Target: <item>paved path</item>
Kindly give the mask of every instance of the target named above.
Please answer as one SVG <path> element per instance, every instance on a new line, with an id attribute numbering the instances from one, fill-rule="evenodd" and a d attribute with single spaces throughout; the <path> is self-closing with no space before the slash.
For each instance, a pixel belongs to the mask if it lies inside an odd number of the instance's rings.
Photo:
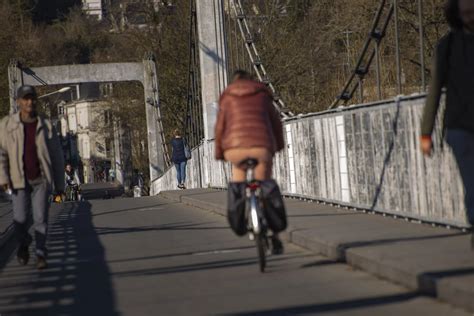
<path id="1" fill-rule="evenodd" d="M 299 200 L 286 200 L 289 219 L 289 228 L 286 234 L 286 239 L 302 247 L 324 255 L 333 260 L 345 262 L 354 267 L 403 285 L 411 289 L 440 299 L 474 312 L 474 253 L 470 247 L 470 235 L 457 230 L 451 230 L 441 227 L 433 227 L 377 215 L 371 215 L 321 204 L 304 202 Z M 226 192 L 204 189 L 162 192 L 162 196 L 166 197 L 173 201 L 179 201 L 224 215 L 226 207 Z"/>
<path id="2" fill-rule="evenodd" d="M 119 197 L 123 195 L 124 191 L 123 187 L 119 183 L 104 182 L 100 182 L 96 183 L 85 184 L 81 185 L 81 189 L 82 197 L 87 200 L 94 199 L 100 199 L 104 198 L 106 190 L 111 197 Z"/>
<path id="3" fill-rule="evenodd" d="M 53 219 L 49 244 L 50 250 L 50 268 L 38 273 L 32 266 L 20 267 L 12 259 L 0 274 L 0 315 L 244 315 L 451 315 L 468 315 L 466 312 L 404 288 L 376 278 L 366 273 L 291 245 L 286 245 L 286 255 L 271 257 L 267 274 L 259 274 L 257 266 L 255 249 L 249 240 L 234 236 L 228 228 L 224 217 L 168 200 L 155 198 L 100 200 L 84 202 L 78 205 L 70 203 Z"/>

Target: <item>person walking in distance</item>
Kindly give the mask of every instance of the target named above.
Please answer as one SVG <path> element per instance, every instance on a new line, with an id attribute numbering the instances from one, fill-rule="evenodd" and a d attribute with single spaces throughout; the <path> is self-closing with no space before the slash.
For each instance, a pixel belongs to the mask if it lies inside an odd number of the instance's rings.
<path id="1" fill-rule="evenodd" d="M 19 112 L 5 117 L 0 122 L 0 188 L 12 190 L 13 214 L 14 233 L 19 243 L 19 247 L 17 251 L 17 258 L 20 264 L 25 265 L 29 262 L 29 246 L 32 242 L 32 237 L 28 232 L 27 224 L 28 220 L 29 208 L 32 207 L 37 260 L 36 265 L 39 270 L 47 267 L 47 256 L 46 241 L 48 229 L 48 215 L 49 203 L 48 198 L 53 188 L 60 195 L 64 190 L 64 159 L 59 140 L 55 129 L 49 120 L 37 113 L 37 94 L 33 86 L 21 86 L 17 92 L 17 103 L 19 107 Z"/>
<path id="2" fill-rule="evenodd" d="M 436 49 L 432 72 L 432 78 L 422 120 L 421 150 L 426 155 L 432 155 L 432 134 L 443 88 L 446 88 L 446 108 L 443 123 L 447 141 L 453 152 L 457 162 L 465 190 L 465 204 L 467 211 L 467 217 L 470 223 L 474 228 L 474 91 L 473 87 L 474 77 L 474 0 L 448 0 L 445 9 L 445 14 L 451 29 L 449 33 L 439 41 Z M 471 230 L 471 246 L 474 250 L 474 230 Z"/>
<path id="3" fill-rule="evenodd" d="M 81 185 L 81 184 L 77 170 L 78 169 L 73 168 L 71 164 L 72 163 L 67 163 L 65 169 L 65 185 Z"/>
<path id="4" fill-rule="evenodd" d="M 233 76 L 233 81 L 220 96 L 219 109 L 215 130 L 215 159 L 220 160 L 225 160 L 233 163 L 232 174 L 232 180 L 229 184 L 228 217 L 231 226 L 238 235 L 245 234 L 245 227 L 241 230 L 232 227 L 232 214 L 238 214 L 244 211 L 245 203 L 246 171 L 240 167 L 240 162 L 248 158 L 258 159 L 258 164 L 255 169 L 255 179 L 261 181 L 263 202 L 266 206 L 268 223 L 273 232 L 272 241 L 272 250 L 275 255 L 283 252 L 283 246 L 278 236 L 278 230 L 286 229 L 286 217 L 283 201 L 278 186 L 275 181 L 271 179 L 272 173 L 272 161 L 274 154 L 284 148 L 283 128 L 279 113 L 273 105 L 273 98 L 267 87 L 262 83 L 255 81 L 250 74 L 242 70 L 237 70 Z M 271 205 L 280 205 L 272 209 L 280 209 L 280 225 L 271 225 L 270 214 Z"/>
<path id="5" fill-rule="evenodd" d="M 185 145 L 186 147 L 185 141 L 181 134 L 180 130 L 176 129 L 174 131 L 174 137 L 171 142 L 172 148 L 172 161 L 175 165 L 177 173 L 178 188 L 185 189 L 186 171 L 187 159 L 185 151 Z"/>

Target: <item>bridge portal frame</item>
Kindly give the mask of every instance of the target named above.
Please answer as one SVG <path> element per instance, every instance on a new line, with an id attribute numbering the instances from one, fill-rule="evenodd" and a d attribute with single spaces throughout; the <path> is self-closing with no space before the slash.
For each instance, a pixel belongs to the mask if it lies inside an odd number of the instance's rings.
<path id="1" fill-rule="evenodd" d="M 152 182 L 160 177 L 166 168 L 166 143 L 163 131 L 161 111 L 159 102 L 158 81 L 155 61 L 151 54 L 140 63 L 109 63 L 66 65 L 27 68 L 21 67 L 17 60 L 12 60 L 8 69 L 11 113 L 16 112 L 16 90 L 22 85 L 42 86 L 49 85 L 71 85 L 89 82 L 102 83 L 137 81 L 143 85 L 144 89 L 146 116 L 147 124 L 150 180 Z"/>

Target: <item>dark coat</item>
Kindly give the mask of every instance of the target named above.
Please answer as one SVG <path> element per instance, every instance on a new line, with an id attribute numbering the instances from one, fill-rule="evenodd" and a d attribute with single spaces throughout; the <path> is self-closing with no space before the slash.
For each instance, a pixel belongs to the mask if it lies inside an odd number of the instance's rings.
<path id="1" fill-rule="evenodd" d="M 461 31 L 456 31 L 450 33 L 439 41 L 436 51 L 432 71 L 432 79 L 424 110 L 422 124 L 422 135 L 430 136 L 432 133 L 440 103 L 443 87 L 447 88 L 446 95 L 446 108 L 444 116 L 444 127 L 450 129 L 462 129 L 474 133 L 474 91 L 473 87 L 474 75 L 474 35 L 465 33 Z"/>
<path id="2" fill-rule="evenodd" d="M 171 141 L 172 149 L 172 162 L 176 164 L 182 162 L 187 161 L 187 159 L 185 155 L 184 142 L 183 138 L 175 138 Z"/>

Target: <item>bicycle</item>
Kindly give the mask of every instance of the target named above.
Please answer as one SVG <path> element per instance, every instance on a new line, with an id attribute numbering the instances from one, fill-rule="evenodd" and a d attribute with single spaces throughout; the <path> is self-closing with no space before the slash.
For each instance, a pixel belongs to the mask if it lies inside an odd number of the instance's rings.
<path id="1" fill-rule="evenodd" d="M 260 182 L 254 179 L 254 174 L 255 168 L 258 164 L 258 160 L 253 158 L 248 158 L 239 163 L 239 167 L 247 171 L 246 192 L 246 208 L 245 212 L 249 237 L 250 240 L 255 240 L 258 254 L 260 271 L 263 273 L 266 267 L 266 254 L 270 247 L 267 234 L 268 228 L 264 213 L 262 207 L 262 203 L 260 199 Z"/>
<path id="2" fill-rule="evenodd" d="M 67 184 L 65 192 L 65 201 L 77 201 L 79 200 L 80 192 L 79 185 L 77 184 Z"/>

